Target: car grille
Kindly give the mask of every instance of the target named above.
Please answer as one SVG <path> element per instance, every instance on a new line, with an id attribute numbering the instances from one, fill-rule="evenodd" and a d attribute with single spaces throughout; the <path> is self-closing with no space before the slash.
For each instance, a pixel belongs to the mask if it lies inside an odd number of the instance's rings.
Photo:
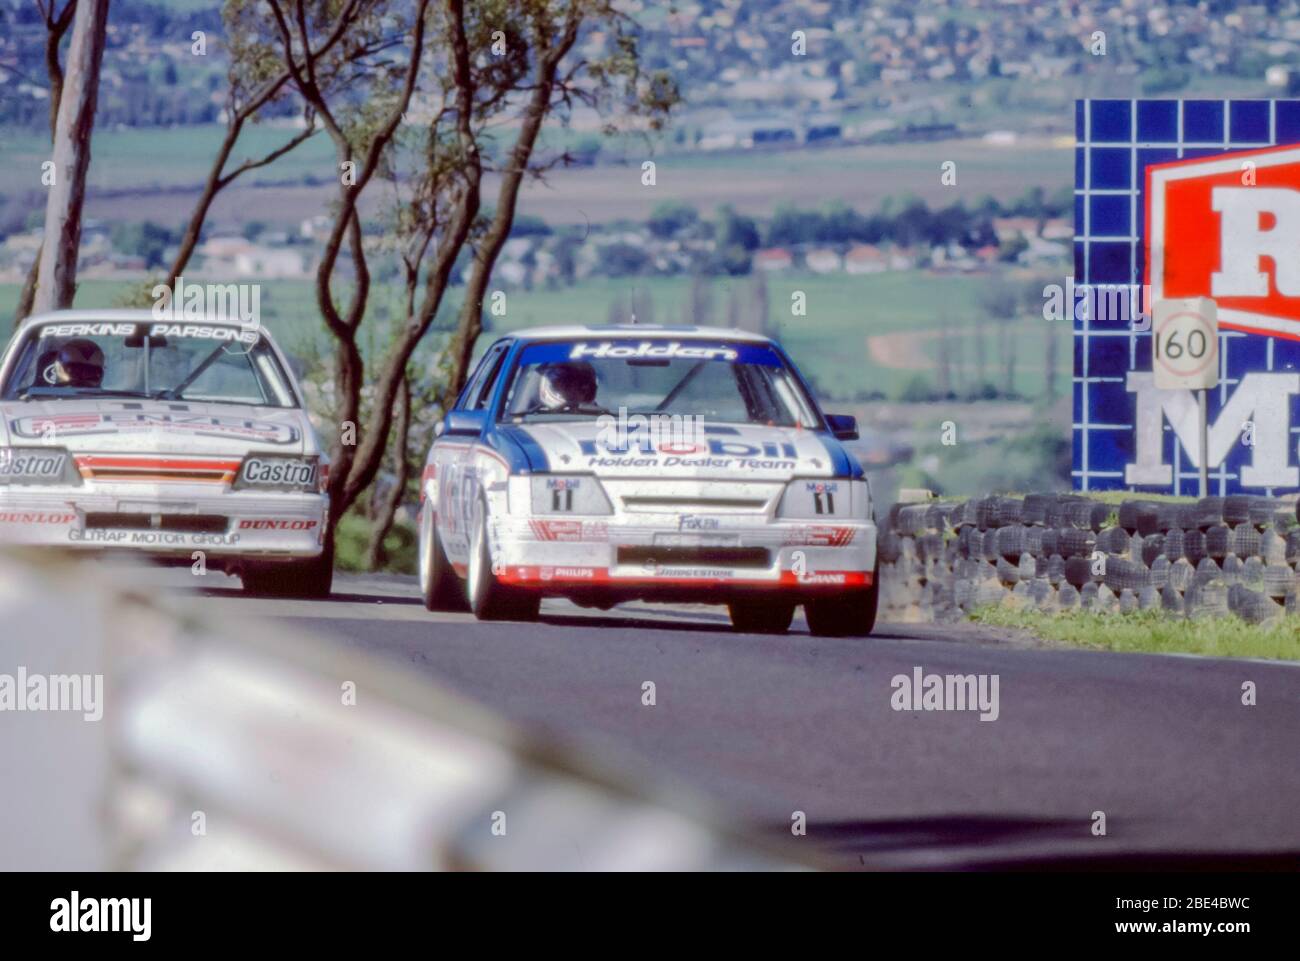
<path id="1" fill-rule="evenodd" d="M 716 565 L 740 568 L 768 568 L 770 564 L 770 553 L 768 549 L 760 547 L 655 545 L 649 546 L 625 546 L 617 549 L 617 562 L 622 565 Z"/>
<path id="2" fill-rule="evenodd" d="M 223 533 L 227 530 L 229 518 L 219 515 L 181 514 L 152 514 L 137 512 L 87 512 L 85 526 L 89 529 L 145 530 L 190 533 Z"/>

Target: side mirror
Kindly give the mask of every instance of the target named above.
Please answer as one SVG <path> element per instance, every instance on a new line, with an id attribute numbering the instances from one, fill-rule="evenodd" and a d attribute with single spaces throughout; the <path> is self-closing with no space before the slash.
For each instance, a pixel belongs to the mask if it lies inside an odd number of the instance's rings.
<path id="1" fill-rule="evenodd" d="M 855 440 L 860 439 L 855 417 L 851 415 L 827 414 L 826 421 L 834 437 L 841 440 Z"/>
<path id="2" fill-rule="evenodd" d="M 479 435 L 487 424 L 488 417 L 486 411 L 472 410 L 453 410 L 448 412 L 443 422 L 444 426 L 442 433 L 449 435 Z"/>

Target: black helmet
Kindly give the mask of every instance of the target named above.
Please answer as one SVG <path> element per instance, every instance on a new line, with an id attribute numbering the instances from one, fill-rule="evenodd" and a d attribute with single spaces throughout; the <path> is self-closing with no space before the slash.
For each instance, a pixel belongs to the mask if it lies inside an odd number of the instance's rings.
<path id="1" fill-rule="evenodd" d="M 545 407 L 554 409 L 569 406 L 588 405 L 594 403 L 597 392 L 597 378 L 593 367 L 586 360 L 548 364 L 540 369 L 539 399 Z"/>
<path id="2" fill-rule="evenodd" d="M 69 341 L 60 347 L 55 362 L 55 373 L 56 383 L 65 386 L 99 388 L 103 382 L 105 358 L 100 347 L 91 340 L 76 339 Z"/>

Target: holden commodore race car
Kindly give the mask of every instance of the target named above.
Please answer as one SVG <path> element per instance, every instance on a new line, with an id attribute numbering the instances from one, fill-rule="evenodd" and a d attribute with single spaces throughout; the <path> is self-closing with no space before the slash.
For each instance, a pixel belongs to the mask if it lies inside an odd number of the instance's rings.
<path id="1" fill-rule="evenodd" d="M 469 607 L 482 619 L 535 619 L 544 596 L 564 596 L 581 605 L 605 608 L 630 599 L 726 604 L 736 630 L 779 633 L 787 630 L 799 604 L 816 635 L 864 636 L 873 629 L 877 605 L 877 535 L 868 480 L 841 441 L 857 438 L 854 418 L 824 414 L 782 347 L 767 338 L 734 330 L 628 325 L 537 329 L 504 337 L 489 347 L 437 430 L 422 477 L 419 550 L 421 591 L 430 611 Z"/>
<path id="2" fill-rule="evenodd" d="M 55 546 L 81 551 L 129 551 L 165 562 L 203 565 L 241 576 L 246 591 L 279 595 L 324 596 L 332 584 L 332 559 L 326 546 L 327 462 L 285 358 L 266 331 L 232 323 L 157 321 L 149 311 L 71 310 L 30 317 L 21 324 L 0 360 L 0 544 Z"/>

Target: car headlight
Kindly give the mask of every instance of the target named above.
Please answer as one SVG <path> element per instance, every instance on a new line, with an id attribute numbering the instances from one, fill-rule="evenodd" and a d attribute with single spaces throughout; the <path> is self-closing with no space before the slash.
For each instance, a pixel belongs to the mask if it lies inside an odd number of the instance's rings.
<path id="1" fill-rule="evenodd" d="M 587 515 L 612 513 L 611 505 L 598 480 L 591 475 L 535 475 L 530 478 L 532 514 L 574 514 Z"/>
<path id="2" fill-rule="evenodd" d="M 231 488 L 238 490 L 249 489 L 316 493 L 320 491 L 323 478 L 319 457 L 293 457 L 253 454 L 246 457 Z"/>
<path id="3" fill-rule="evenodd" d="M 51 447 L 0 447 L 0 486 L 77 485 L 81 485 L 81 477 L 72 458 L 66 449 Z"/>
<path id="4" fill-rule="evenodd" d="M 796 478 L 788 483 L 777 509 L 777 517 L 784 519 L 819 520 L 832 520 L 865 519 L 871 517 L 870 488 L 865 480 L 820 479 Z"/>

